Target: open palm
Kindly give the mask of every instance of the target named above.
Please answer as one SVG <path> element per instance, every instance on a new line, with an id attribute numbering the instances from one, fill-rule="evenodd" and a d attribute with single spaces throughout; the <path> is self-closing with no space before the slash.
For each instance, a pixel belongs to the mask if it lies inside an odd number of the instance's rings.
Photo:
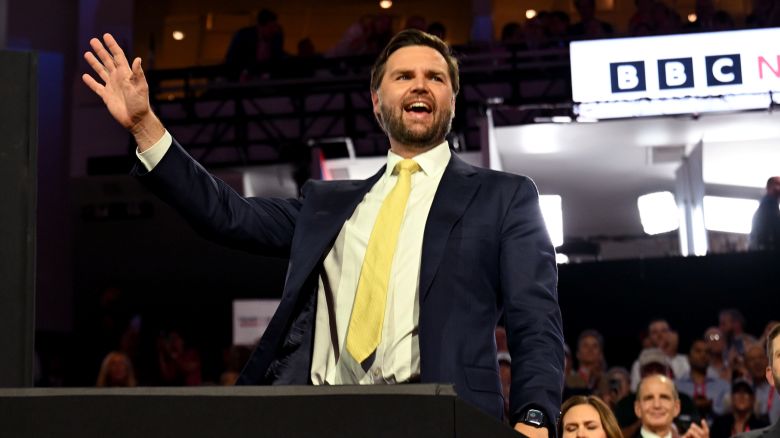
<path id="1" fill-rule="evenodd" d="M 149 90 L 141 64 L 141 58 L 135 58 L 131 67 L 121 48 L 110 34 L 105 34 L 103 38 L 105 45 L 97 38 L 90 39 L 90 44 L 94 52 L 85 52 L 84 57 L 103 83 L 99 82 L 89 74 L 83 74 L 82 78 L 86 85 L 100 97 L 113 117 L 124 127 L 132 131 L 151 111 L 149 101 Z"/>

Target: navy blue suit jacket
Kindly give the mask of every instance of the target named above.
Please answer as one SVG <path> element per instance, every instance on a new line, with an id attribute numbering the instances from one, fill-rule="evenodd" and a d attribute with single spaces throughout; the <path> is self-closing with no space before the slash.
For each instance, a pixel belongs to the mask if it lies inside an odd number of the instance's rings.
<path id="1" fill-rule="evenodd" d="M 460 397 L 499 419 L 504 415 L 493 330 L 503 311 L 512 361 L 511 422 L 527 407 L 540 408 L 552 422 L 558 418 L 563 380 L 563 337 L 556 289 L 557 271 L 553 249 L 540 212 L 536 187 L 529 178 L 470 166 L 453 154 L 440 182 L 425 226 L 419 286 L 419 330 L 421 381 L 453 383 Z M 155 169 L 147 173 L 138 165 L 134 171 L 149 188 L 179 211 L 202 234 L 220 242 L 257 253 L 290 258 L 283 295 L 277 311 L 239 378 L 239 384 L 309 384 L 316 302 L 317 274 L 340 229 L 383 172 L 363 181 L 311 181 L 303 186 L 301 199 L 243 198 L 218 179 L 212 177 L 175 142 Z"/>

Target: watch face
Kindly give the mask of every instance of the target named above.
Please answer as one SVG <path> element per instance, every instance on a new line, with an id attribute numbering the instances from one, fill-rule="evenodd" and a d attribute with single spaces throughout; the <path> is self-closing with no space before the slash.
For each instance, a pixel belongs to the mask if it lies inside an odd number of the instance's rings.
<path id="1" fill-rule="evenodd" d="M 524 422 L 528 424 L 533 425 L 537 427 L 541 427 L 544 423 L 544 414 L 540 411 L 535 409 L 531 409 L 527 411 Z"/>

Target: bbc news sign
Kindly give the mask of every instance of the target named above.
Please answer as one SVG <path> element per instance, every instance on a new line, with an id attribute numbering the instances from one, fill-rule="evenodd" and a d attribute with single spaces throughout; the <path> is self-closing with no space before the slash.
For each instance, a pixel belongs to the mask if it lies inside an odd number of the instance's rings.
<path id="1" fill-rule="evenodd" d="M 780 28 L 749 30 L 572 42 L 570 49 L 573 101 L 580 103 L 633 101 L 648 99 L 698 98 L 716 96 L 756 94 L 780 91 Z"/>

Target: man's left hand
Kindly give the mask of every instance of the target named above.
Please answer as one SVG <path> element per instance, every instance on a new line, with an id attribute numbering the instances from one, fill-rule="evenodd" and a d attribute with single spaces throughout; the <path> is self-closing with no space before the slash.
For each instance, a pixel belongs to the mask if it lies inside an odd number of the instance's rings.
<path id="1" fill-rule="evenodd" d="M 530 438 L 549 438 L 549 432 L 547 428 L 543 427 L 537 428 L 527 424 L 523 423 L 516 423 L 514 429 L 517 431 Z"/>

